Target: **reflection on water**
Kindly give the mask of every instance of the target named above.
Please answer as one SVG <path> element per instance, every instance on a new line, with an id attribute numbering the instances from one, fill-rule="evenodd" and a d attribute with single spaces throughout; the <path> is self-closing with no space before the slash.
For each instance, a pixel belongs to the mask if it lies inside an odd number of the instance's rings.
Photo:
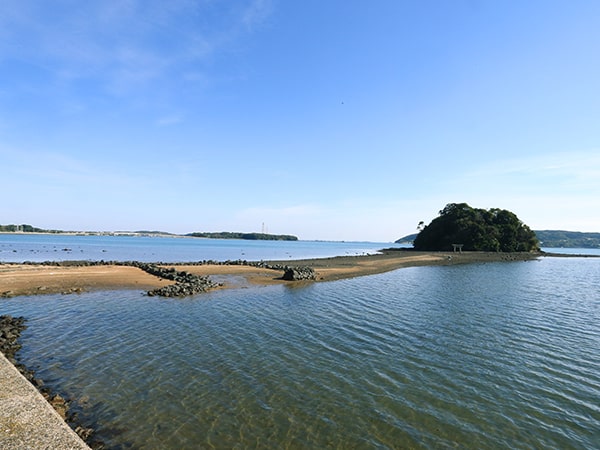
<path id="1" fill-rule="evenodd" d="M 594 448 L 600 435 L 600 299 L 595 283 L 599 273 L 600 261 L 556 258 L 522 263 L 410 268 L 375 276 L 308 285 L 292 289 L 282 286 L 219 291 L 181 300 L 143 297 L 139 292 L 125 291 L 3 300 L 0 311 L 29 317 L 22 355 L 26 363 L 38 368 L 40 377 L 59 390 L 82 400 L 83 416 L 97 425 L 100 437 L 115 448 L 376 448 Z"/>

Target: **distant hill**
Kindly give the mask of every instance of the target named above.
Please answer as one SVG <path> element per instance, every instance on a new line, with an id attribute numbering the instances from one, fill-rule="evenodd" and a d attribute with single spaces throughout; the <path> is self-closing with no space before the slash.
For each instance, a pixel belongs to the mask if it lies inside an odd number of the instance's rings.
<path id="1" fill-rule="evenodd" d="M 403 237 L 395 241 L 395 243 L 400 244 L 412 244 L 418 233 L 414 233 Z"/>
<path id="2" fill-rule="evenodd" d="M 205 238 L 224 239 L 233 239 L 256 240 L 272 240 L 295 241 L 299 240 L 296 236 L 290 235 L 278 235 L 262 233 L 253 233 L 231 232 L 195 232 L 185 235 L 188 236 Z"/>
<path id="3" fill-rule="evenodd" d="M 223 239 L 265 240 L 292 241 L 297 241 L 298 237 L 291 235 L 279 235 L 263 233 L 222 232 L 197 232 L 181 235 L 160 231 L 141 230 L 129 232 L 125 231 L 111 232 L 77 231 L 49 230 L 35 227 L 26 224 L 18 225 L 13 224 L 9 225 L 0 225 L 0 232 L 29 233 L 52 233 L 56 234 L 69 233 L 73 233 L 89 235 L 115 235 L 148 236 L 184 236 L 208 238 Z"/>
<path id="4" fill-rule="evenodd" d="M 557 230 L 536 230 L 535 233 L 542 247 L 559 248 L 600 248 L 600 233 L 594 232 L 580 232 Z"/>

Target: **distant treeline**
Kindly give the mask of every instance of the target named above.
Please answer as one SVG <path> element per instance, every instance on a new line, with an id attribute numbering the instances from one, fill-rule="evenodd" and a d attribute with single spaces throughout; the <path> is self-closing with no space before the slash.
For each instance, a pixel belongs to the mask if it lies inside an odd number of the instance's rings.
<path id="1" fill-rule="evenodd" d="M 158 235 L 175 236 L 175 234 L 167 232 L 161 231 L 140 230 L 139 230 L 138 231 L 134 231 L 133 234 L 148 235 Z"/>
<path id="2" fill-rule="evenodd" d="M 555 230 L 542 230 L 538 231 L 534 231 L 542 247 L 567 248 L 600 248 L 600 233 L 588 232 L 578 232 Z"/>
<path id="3" fill-rule="evenodd" d="M 195 232 L 183 235 L 185 236 L 220 239 L 233 239 L 256 240 L 268 240 L 291 241 L 297 241 L 298 237 L 291 235 L 278 235 L 262 233 L 221 232 Z M 52 233 L 56 234 L 65 233 L 65 231 L 59 230 L 50 230 L 38 228 L 26 224 L 18 225 L 12 224 L 10 225 L 0 225 L 0 232 L 46 233 Z M 176 236 L 176 234 L 160 231 L 155 231 L 141 230 L 139 231 L 129 232 L 133 235 L 153 235 Z M 77 232 L 79 233 L 96 234 L 96 232 Z M 107 232 L 97 234 L 112 234 Z M 125 232 L 120 232 L 117 234 L 125 234 Z"/>
<path id="4" fill-rule="evenodd" d="M 23 224 L 19 225 L 12 224 L 10 225 L 0 225 L 0 232 L 20 232 L 43 233 L 60 233 L 63 231 L 55 230 L 48 230 L 37 228 L 27 224 Z"/>
<path id="5" fill-rule="evenodd" d="M 233 239 L 256 240 L 271 240 L 294 241 L 298 240 L 297 236 L 289 235 L 278 235 L 262 233 L 252 233 L 230 232 L 195 232 L 186 235 L 188 236 L 205 238 L 224 239 Z"/>

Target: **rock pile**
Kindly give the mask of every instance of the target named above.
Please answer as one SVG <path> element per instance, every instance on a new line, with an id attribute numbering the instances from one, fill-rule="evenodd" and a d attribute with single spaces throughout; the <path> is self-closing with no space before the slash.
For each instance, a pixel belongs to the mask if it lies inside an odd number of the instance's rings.
<path id="1" fill-rule="evenodd" d="M 165 268 L 152 264 L 147 264 L 139 263 L 138 267 L 150 274 L 158 277 L 175 281 L 175 284 L 152 290 L 146 293 L 150 296 L 177 297 L 193 295 L 199 293 L 209 291 L 207 290 L 221 286 L 221 283 L 214 283 L 209 277 L 196 275 L 183 271 L 178 271 L 173 268 Z"/>
<path id="2" fill-rule="evenodd" d="M 25 320 L 23 317 L 18 317 L 14 318 L 9 315 L 0 316 L 0 350 L 13 365 L 16 365 L 15 356 L 16 353 L 22 346 L 17 342 L 21 332 L 28 327 L 24 324 Z"/>
<path id="3" fill-rule="evenodd" d="M 281 279 L 288 281 L 293 281 L 316 280 L 316 275 L 313 269 L 307 266 L 295 267 L 286 266 L 284 269 L 284 273 Z"/>

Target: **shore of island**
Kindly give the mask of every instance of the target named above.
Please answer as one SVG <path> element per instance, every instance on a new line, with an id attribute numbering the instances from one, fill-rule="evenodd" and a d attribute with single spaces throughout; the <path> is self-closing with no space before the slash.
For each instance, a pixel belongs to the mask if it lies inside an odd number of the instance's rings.
<path id="1" fill-rule="evenodd" d="M 534 260 L 545 255 L 540 253 L 450 252 L 421 252 L 409 250 L 388 249 L 376 254 L 355 256 L 344 256 L 287 261 L 252 262 L 244 261 L 173 263 L 154 263 L 159 267 L 183 272 L 217 280 L 213 289 L 234 288 L 289 283 L 283 276 L 283 267 L 301 267 L 313 269 L 315 281 L 329 281 L 381 273 L 406 267 Z M 149 273 L 134 264 L 112 263 L 108 262 L 64 261 L 39 263 L 0 263 L 0 297 L 65 293 L 77 293 L 96 290 L 135 289 L 146 291 L 160 289 L 173 284 L 172 280 Z"/>

